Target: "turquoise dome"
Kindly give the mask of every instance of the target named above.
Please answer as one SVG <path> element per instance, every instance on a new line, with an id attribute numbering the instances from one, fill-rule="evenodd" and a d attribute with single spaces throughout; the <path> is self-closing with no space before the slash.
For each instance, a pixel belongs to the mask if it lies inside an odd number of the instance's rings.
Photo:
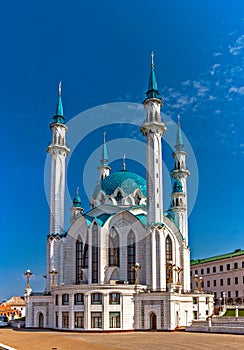
<path id="1" fill-rule="evenodd" d="M 73 200 L 73 206 L 76 207 L 81 207 L 81 200 L 78 194 L 77 193 Z"/>
<path id="2" fill-rule="evenodd" d="M 146 195 L 146 180 L 142 177 L 139 175 L 132 172 L 126 171 L 120 171 L 111 174 L 104 179 L 100 181 L 98 185 L 96 187 L 93 194 L 93 198 L 97 198 L 96 197 L 100 189 L 107 195 L 111 195 L 118 187 L 122 189 L 126 195 L 133 193 L 136 189 L 140 189 L 140 190 L 145 197 Z"/>

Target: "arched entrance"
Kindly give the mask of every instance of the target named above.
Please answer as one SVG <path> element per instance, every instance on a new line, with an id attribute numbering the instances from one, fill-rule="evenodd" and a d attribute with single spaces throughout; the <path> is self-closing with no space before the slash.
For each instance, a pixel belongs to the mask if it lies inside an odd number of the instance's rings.
<path id="1" fill-rule="evenodd" d="M 150 329 L 152 330 L 156 330 L 157 328 L 157 318 L 155 313 L 151 313 L 150 318 Z"/>
<path id="2" fill-rule="evenodd" d="M 44 326 L 44 318 L 43 313 L 39 313 L 38 318 L 38 326 L 39 328 L 43 328 Z"/>

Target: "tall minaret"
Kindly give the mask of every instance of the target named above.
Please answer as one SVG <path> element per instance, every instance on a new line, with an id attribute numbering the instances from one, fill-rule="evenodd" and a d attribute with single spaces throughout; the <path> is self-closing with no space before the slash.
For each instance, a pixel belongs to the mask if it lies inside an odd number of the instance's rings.
<path id="1" fill-rule="evenodd" d="M 162 106 L 162 100 L 159 95 L 154 67 L 154 52 L 151 55 L 151 67 L 148 86 L 148 90 L 146 93 L 147 97 L 143 102 L 146 113 L 146 119 L 141 128 L 141 132 L 146 138 L 146 167 L 147 173 L 146 177 L 147 181 L 147 217 L 148 225 L 155 223 L 162 223 L 163 219 L 163 198 L 162 175 L 162 149 L 161 140 L 162 136 L 166 130 L 165 124 L 161 121 L 160 110 Z"/>
<path id="2" fill-rule="evenodd" d="M 64 231 L 64 202 L 65 180 L 65 160 L 68 155 L 70 151 L 66 144 L 65 136 L 66 136 L 67 127 L 65 124 L 65 119 L 63 115 L 63 110 L 61 94 L 61 81 L 58 87 L 58 99 L 55 116 L 53 117 L 54 121 L 50 125 L 52 132 L 52 141 L 51 145 L 49 145 L 47 150 L 51 157 L 51 168 L 50 191 L 50 229 L 49 233 L 56 235 L 62 235 Z"/>
<path id="3" fill-rule="evenodd" d="M 187 189 L 186 178 L 190 175 L 190 171 L 186 167 L 186 159 L 187 153 L 185 150 L 181 131 L 180 122 L 180 116 L 178 116 L 178 123 L 176 139 L 175 152 L 173 152 L 174 164 L 174 168 L 171 172 L 171 177 L 175 180 L 171 196 L 172 200 L 172 206 L 171 208 L 174 213 L 175 221 L 182 235 L 185 239 L 185 240 L 188 245 L 188 225 L 187 202 Z"/>
<path id="4" fill-rule="evenodd" d="M 100 176 L 100 180 L 102 180 L 109 176 L 111 168 L 108 164 L 108 155 L 106 141 L 106 132 L 104 132 L 104 140 L 102 150 L 102 154 L 100 162 L 100 164 L 97 169 L 98 169 Z"/>

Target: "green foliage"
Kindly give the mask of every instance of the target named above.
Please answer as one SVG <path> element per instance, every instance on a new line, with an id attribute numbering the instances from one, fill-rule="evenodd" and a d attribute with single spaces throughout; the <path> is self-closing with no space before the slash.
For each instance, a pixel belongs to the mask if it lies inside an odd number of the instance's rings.
<path id="1" fill-rule="evenodd" d="M 224 315 L 223 316 L 231 317 L 235 317 L 235 309 L 227 309 Z M 240 317 L 244 317 L 244 309 L 240 309 L 239 311 L 238 309 L 238 316 Z"/>

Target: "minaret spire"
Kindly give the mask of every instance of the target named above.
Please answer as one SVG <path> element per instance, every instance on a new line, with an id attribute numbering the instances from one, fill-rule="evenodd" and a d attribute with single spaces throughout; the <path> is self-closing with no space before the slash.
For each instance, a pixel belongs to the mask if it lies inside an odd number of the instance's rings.
<path id="1" fill-rule="evenodd" d="M 123 156 L 122 169 L 124 171 L 126 171 L 126 158 L 125 153 Z"/>
<path id="2" fill-rule="evenodd" d="M 106 135 L 106 131 L 104 131 L 103 138 L 102 155 L 100 160 L 100 164 L 98 167 L 98 168 L 100 175 L 100 180 L 102 180 L 110 174 L 111 167 L 110 169 L 109 165 L 108 154 L 107 150 Z"/>
<path id="3" fill-rule="evenodd" d="M 64 124 L 65 119 L 64 117 L 62 101 L 62 82 L 60 81 L 58 85 L 58 99 L 56 109 L 56 113 L 54 117 L 55 122 L 58 123 Z"/>
<path id="4" fill-rule="evenodd" d="M 184 146 L 182 134 L 181 130 L 180 121 L 180 115 L 178 115 L 178 124 L 176 138 L 176 147 L 175 145 L 176 150 L 181 151 L 179 150 L 184 150 Z"/>
<path id="5" fill-rule="evenodd" d="M 159 94 L 157 86 L 157 81 L 155 72 L 154 67 L 154 52 L 152 52 L 151 55 L 151 67 L 149 77 L 148 85 L 148 89 L 146 93 L 148 98 L 156 98 L 160 99 L 159 96 Z"/>

